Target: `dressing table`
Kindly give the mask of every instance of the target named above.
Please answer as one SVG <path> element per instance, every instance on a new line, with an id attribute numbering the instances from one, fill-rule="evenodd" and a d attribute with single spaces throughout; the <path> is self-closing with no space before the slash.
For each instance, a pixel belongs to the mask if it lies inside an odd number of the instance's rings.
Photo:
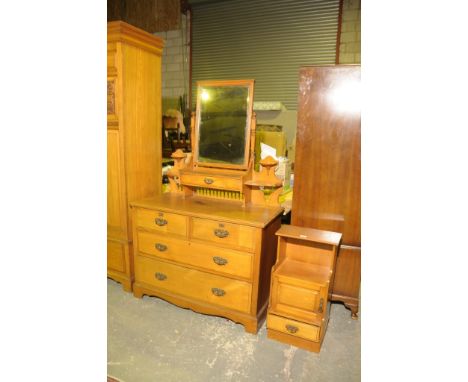
<path id="1" fill-rule="evenodd" d="M 170 192 L 147 199 L 132 202 L 135 281 L 133 285 L 133 295 L 140 298 L 144 295 L 155 296 L 196 312 L 225 317 L 243 325 L 247 332 L 256 333 L 266 316 L 269 294 L 271 269 L 276 259 L 277 240 L 274 233 L 280 228 L 283 210 L 279 205 L 278 198 L 282 190 L 282 181 L 273 174 L 278 162 L 269 156 L 260 162 L 262 171 L 254 171 L 255 116 L 252 110 L 254 85 L 253 79 L 232 81 L 203 81 L 198 83 L 196 112 L 192 116 L 192 156 L 187 164 L 186 154 L 179 150 L 172 154 L 174 166 L 168 173 Z"/>

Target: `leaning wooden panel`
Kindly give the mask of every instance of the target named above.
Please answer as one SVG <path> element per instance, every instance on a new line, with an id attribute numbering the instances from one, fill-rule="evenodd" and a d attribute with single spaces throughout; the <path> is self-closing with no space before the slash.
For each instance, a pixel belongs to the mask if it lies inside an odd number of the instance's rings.
<path id="1" fill-rule="evenodd" d="M 343 243 L 351 245 L 360 245 L 360 193 L 361 173 L 360 150 L 360 110 L 355 103 L 359 97 L 360 73 L 360 66 L 336 66 L 332 67 L 301 68 L 300 77 L 298 118 L 296 142 L 295 175 L 292 224 L 343 233 Z"/>
<path id="2" fill-rule="evenodd" d="M 353 318 L 357 318 L 357 314 L 359 306 L 359 299 L 361 267 L 361 249 L 362 248 L 342 245 L 340 249 L 339 254 L 337 258 L 335 278 L 333 287 L 332 300 L 343 302 L 347 308 L 351 310 Z"/>
<path id="3" fill-rule="evenodd" d="M 338 232 L 343 233 L 343 244 L 360 248 L 361 242 L 360 216 L 361 198 L 360 107 L 360 66 L 339 66 L 301 68 L 299 91 L 298 118 L 296 146 L 294 193 L 292 207 L 292 221 L 294 225 Z M 343 301 L 357 301 L 359 291 L 355 286 L 360 280 L 360 267 L 343 268 L 346 262 L 341 261 L 335 276 L 335 283 L 341 288 L 340 295 L 334 294 L 334 300 Z M 351 283 L 342 278 L 351 279 Z"/>

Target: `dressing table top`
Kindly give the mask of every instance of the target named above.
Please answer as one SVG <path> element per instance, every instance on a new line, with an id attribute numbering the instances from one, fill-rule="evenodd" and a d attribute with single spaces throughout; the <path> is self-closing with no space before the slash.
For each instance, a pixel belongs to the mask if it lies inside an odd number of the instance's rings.
<path id="1" fill-rule="evenodd" d="M 243 206 L 239 202 L 222 200 L 210 199 L 202 197 L 192 196 L 184 197 L 180 195 L 168 193 L 146 199 L 135 201 L 129 204 L 133 207 L 138 207 L 152 209 L 156 209 L 167 212 L 179 213 L 190 216 L 202 217 L 210 219 L 217 219 L 229 222 L 263 228 L 275 218 L 283 213 L 283 209 L 279 206 L 267 206 L 249 205 Z"/>

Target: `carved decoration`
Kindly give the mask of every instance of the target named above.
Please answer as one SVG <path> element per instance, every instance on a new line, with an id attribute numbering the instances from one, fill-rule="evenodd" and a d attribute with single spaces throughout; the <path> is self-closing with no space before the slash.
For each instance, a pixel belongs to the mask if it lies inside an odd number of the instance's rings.
<path id="1" fill-rule="evenodd" d="M 107 83 L 107 114 L 115 114 L 115 81 L 113 80 L 108 80 Z"/>
<path id="2" fill-rule="evenodd" d="M 282 184 L 282 180 L 275 175 L 275 169 L 279 162 L 270 156 L 268 156 L 260 161 L 261 169 L 259 172 L 255 171 L 252 166 L 248 176 L 249 180 L 244 183 L 247 189 L 246 194 L 248 196 L 246 201 L 254 204 L 270 206 L 275 206 L 279 205 L 279 197 L 283 189 Z"/>
<path id="3" fill-rule="evenodd" d="M 171 156 L 174 160 L 174 165 L 169 171 L 168 169 L 167 175 L 169 180 L 169 184 L 170 192 L 179 193 L 184 193 L 183 189 L 180 183 L 179 176 L 180 178 L 180 170 L 188 166 L 185 162 L 185 158 L 188 156 L 181 149 L 177 149 Z"/>

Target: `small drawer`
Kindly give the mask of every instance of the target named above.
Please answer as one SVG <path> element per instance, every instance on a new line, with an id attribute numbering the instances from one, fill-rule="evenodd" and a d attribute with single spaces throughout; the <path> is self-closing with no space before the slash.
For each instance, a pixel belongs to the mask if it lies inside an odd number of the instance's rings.
<path id="1" fill-rule="evenodd" d="M 236 190 L 240 192 L 242 191 L 242 181 L 241 177 L 231 177 L 215 175 L 213 176 L 209 174 L 205 174 L 183 173 L 182 171 L 180 178 L 182 184 L 199 187 L 219 189 L 222 190 Z"/>
<path id="2" fill-rule="evenodd" d="M 125 272 L 125 246 L 121 243 L 107 240 L 107 268 L 110 269 L 121 272 Z"/>
<path id="3" fill-rule="evenodd" d="M 195 239 L 202 240 L 218 244 L 224 246 L 254 252 L 256 234 L 258 229 L 252 227 L 217 221 L 197 218 L 193 218 L 192 223 L 192 228 L 191 237 Z"/>
<path id="4" fill-rule="evenodd" d="M 177 262 L 194 266 L 217 272 L 221 274 L 242 277 L 250 280 L 252 276 L 252 254 L 198 243 L 192 243 L 182 240 L 161 235 L 140 231 L 138 234 L 138 247 L 140 252 Z"/>
<path id="5" fill-rule="evenodd" d="M 164 262 L 159 260 L 141 256 L 135 256 L 135 277 L 137 282 L 141 282 L 155 287 L 159 289 L 178 294 L 212 304 L 248 313 L 250 309 L 251 283 L 231 279 Z"/>
<path id="6" fill-rule="evenodd" d="M 317 315 L 322 315 L 326 309 L 327 295 L 327 288 L 322 288 L 310 289 L 295 285 L 293 280 L 285 281 L 274 274 L 272 278 L 271 299 L 271 309 L 275 312 L 296 318 L 301 320 L 308 321 L 317 317 Z"/>
<path id="7" fill-rule="evenodd" d="M 142 209 L 138 209 L 136 215 L 136 223 L 138 227 L 149 229 L 162 233 L 170 234 L 187 237 L 188 217 L 182 215 L 157 211 Z"/>
<path id="8" fill-rule="evenodd" d="M 317 342 L 320 338 L 320 326 L 312 325 L 286 318 L 269 313 L 267 316 L 267 328 L 298 337 L 308 340 Z"/>

